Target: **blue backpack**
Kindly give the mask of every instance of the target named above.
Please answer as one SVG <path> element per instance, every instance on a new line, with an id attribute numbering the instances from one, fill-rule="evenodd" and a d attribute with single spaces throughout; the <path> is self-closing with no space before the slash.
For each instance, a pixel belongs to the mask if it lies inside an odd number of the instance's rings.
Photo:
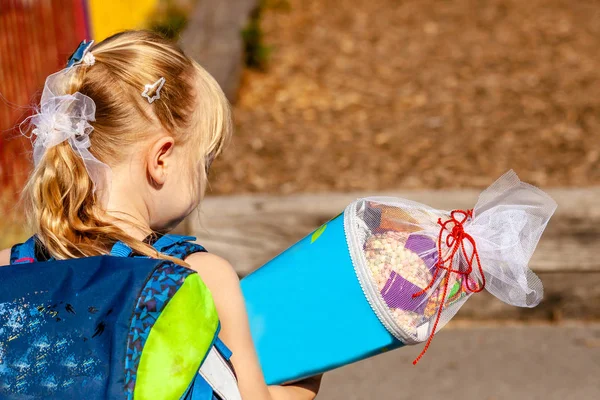
<path id="1" fill-rule="evenodd" d="M 218 337 L 220 324 L 211 294 L 196 272 L 172 262 L 138 255 L 122 242 L 117 242 L 109 255 L 57 261 L 50 258 L 36 238 L 32 237 L 24 243 L 12 246 L 10 266 L 0 267 L 0 399 L 64 399 L 68 398 L 97 399 L 128 399 L 240 400 L 236 379 L 229 360 L 231 353 Z M 192 253 L 207 251 L 193 242 L 194 236 L 163 235 L 151 245 L 159 252 L 182 259 Z"/>

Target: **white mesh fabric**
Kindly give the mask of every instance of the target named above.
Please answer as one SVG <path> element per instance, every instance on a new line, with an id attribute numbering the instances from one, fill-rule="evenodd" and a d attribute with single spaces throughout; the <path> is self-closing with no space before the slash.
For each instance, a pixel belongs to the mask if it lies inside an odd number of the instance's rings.
<path id="1" fill-rule="evenodd" d="M 81 69 L 92 66 L 95 62 L 91 53 L 86 53 L 84 62 L 64 69 L 48 76 L 46 80 L 37 112 L 24 120 L 20 127 L 22 134 L 32 139 L 34 164 L 36 168 L 49 147 L 55 146 L 64 141 L 68 141 L 72 148 L 82 159 L 90 177 L 94 184 L 94 191 L 100 190 L 103 196 L 107 196 L 110 188 L 111 178 L 111 171 L 109 166 L 96 158 L 89 150 L 91 145 L 90 136 L 94 128 L 92 124 L 95 120 L 96 105 L 91 98 L 79 92 L 71 93 L 70 89 Z"/>
<path id="2" fill-rule="evenodd" d="M 452 228 L 458 224 L 450 222 L 441 233 L 442 241 L 438 243 L 442 223 L 451 219 L 451 212 L 436 209 L 405 199 L 386 197 L 373 197 L 356 200 L 345 209 L 345 229 L 354 266 L 365 295 L 384 326 L 397 338 L 408 345 L 424 341 L 430 336 L 440 307 L 442 311 L 436 331 L 442 328 L 458 311 L 474 290 L 480 289 L 484 282 L 475 259 L 469 276 L 437 268 L 440 244 L 443 259 L 450 257 L 453 244 Z M 509 171 L 481 194 L 470 218 L 461 213 L 454 214 L 457 220 L 464 216 L 463 231 L 473 239 L 480 259 L 487 290 L 502 301 L 517 306 L 532 307 L 538 304 L 543 294 L 542 282 L 528 267 L 528 263 L 544 229 L 556 207 L 556 203 L 539 189 L 521 182 L 513 171 Z M 453 269 L 467 273 L 468 264 L 462 248 L 453 256 Z M 473 255 L 473 247 L 468 240 L 462 240 L 468 259 Z M 447 279 L 447 292 L 442 305 L 442 296 Z"/>

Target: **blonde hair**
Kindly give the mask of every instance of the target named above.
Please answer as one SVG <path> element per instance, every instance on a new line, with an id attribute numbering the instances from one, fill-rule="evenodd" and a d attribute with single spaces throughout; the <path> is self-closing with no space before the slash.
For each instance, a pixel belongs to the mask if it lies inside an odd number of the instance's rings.
<path id="1" fill-rule="evenodd" d="M 96 63 L 92 66 L 79 67 L 76 74 L 66 85 L 66 93 L 79 92 L 91 98 L 96 104 L 96 120 L 92 124 L 90 152 L 99 160 L 111 166 L 118 165 L 136 150 L 136 144 L 162 130 L 172 136 L 176 146 L 183 146 L 192 166 L 188 171 L 203 190 L 207 180 L 205 168 L 206 158 L 218 155 L 231 134 L 231 120 L 229 104 L 218 84 L 203 68 L 186 56 L 178 46 L 154 33 L 143 31 L 127 31 L 115 35 L 90 48 Z M 131 237 L 109 220 L 93 190 L 94 186 L 82 160 L 66 141 L 48 149 L 26 183 L 22 196 L 29 226 L 56 260 L 107 254 L 115 242 L 122 241 L 136 252 L 150 257 L 168 259 L 182 265 L 188 264 L 175 258 L 160 254 L 150 245 Z M 160 99 L 150 104 L 141 94 L 146 84 L 156 82 L 162 76 L 166 81 L 160 92 Z"/>

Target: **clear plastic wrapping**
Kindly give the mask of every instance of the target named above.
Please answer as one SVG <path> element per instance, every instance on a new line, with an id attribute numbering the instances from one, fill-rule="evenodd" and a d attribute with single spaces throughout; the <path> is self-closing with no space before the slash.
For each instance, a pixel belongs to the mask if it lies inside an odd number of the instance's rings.
<path id="1" fill-rule="evenodd" d="M 556 208 L 556 204 L 547 194 L 532 186 L 521 182 L 513 171 L 509 171 L 481 194 L 473 210 L 442 211 L 412 201 L 398 198 L 376 197 L 359 199 L 348 206 L 345 212 L 345 230 L 354 268 L 367 299 L 383 324 L 394 336 L 406 344 L 415 344 L 429 339 L 449 321 L 472 294 L 484 289 L 508 304 L 524 307 L 533 307 L 541 301 L 543 294 L 542 281 L 528 268 L 528 262 L 549 220 Z"/>

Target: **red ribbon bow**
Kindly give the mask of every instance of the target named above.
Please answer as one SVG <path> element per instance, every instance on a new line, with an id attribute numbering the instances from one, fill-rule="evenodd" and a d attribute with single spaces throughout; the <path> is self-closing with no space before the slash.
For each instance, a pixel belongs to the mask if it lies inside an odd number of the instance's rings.
<path id="1" fill-rule="evenodd" d="M 412 362 L 415 366 L 426 352 L 435 334 L 446 299 L 450 279 L 448 274 L 453 273 L 465 276 L 466 282 L 466 289 L 473 293 L 482 291 L 485 286 L 485 279 L 475 241 L 472 236 L 465 232 L 464 227 L 464 223 L 468 220 L 473 217 L 473 210 L 455 210 L 451 212 L 451 218 L 443 223 L 440 217 L 437 222 L 441 226 L 438 238 L 438 261 L 436 264 L 436 269 L 430 282 L 424 289 L 417 293 L 413 294 L 413 298 L 423 295 L 434 285 L 441 270 L 447 270 L 447 275 L 444 284 L 443 292 L 434 325 L 428 340 L 420 355 Z M 474 288 L 470 287 L 471 282 L 470 275 L 473 269 L 473 262 L 476 261 L 482 280 L 482 284 Z M 461 268 L 453 269 L 454 257 L 460 249 L 466 262 L 467 268 Z M 449 249 L 449 255 L 444 259 L 442 248 L 443 234 L 445 230 L 449 232 L 445 240 L 447 248 Z M 470 257 L 465 246 L 465 241 L 471 244 L 472 248 Z M 456 215 L 461 215 L 460 220 Z M 452 224 L 451 229 L 447 226 Z"/>

